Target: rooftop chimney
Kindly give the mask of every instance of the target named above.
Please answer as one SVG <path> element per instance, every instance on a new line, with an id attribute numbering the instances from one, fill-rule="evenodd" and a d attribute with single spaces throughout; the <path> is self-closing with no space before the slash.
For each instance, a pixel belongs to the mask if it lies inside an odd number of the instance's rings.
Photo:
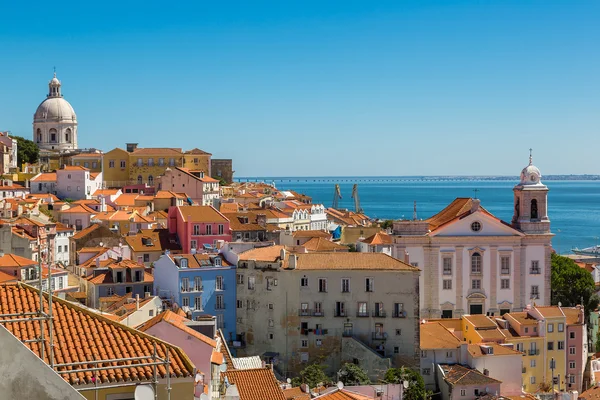
<path id="1" fill-rule="evenodd" d="M 406 264 L 410 264 L 410 259 L 408 251 L 405 251 L 404 254 L 404 261 Z"/>
<path id="2" fill-rule="evenodd" d="M 138 143 L 126 143 L 126 146 L 127 152 L 131 153 L 137 149 Z"/>
<path id="3" fill-rule="evenodd" d="M 139 310 L 139 294 L 136 294 L 136 310 Z"/>
<path id="4" fill-rule="evenodd" d="M 297 263 L 297 257 L 295 254 L 291 254 L 289 258 L 289 268 L 292 269 L 296 269 Z"/>
<path id="5" fill-rule="evenodd" d="M 284 261 L 286 256 L 286 252 L 285 248 L 282 248 L 280 251 L 280 258 L 283 262 Z"/>

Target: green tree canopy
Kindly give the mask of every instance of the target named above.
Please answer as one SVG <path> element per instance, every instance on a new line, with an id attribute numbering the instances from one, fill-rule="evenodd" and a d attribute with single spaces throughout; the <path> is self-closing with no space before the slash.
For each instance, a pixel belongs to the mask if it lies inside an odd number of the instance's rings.
<path id="1" fill-rule="evenodd" d="M 555 254 L 551 255 L 551 304 L 556 306 L 560 302 L 562 306 L 569 307 L 573 307 L 579 304 L 583 305 L 585 309 L 585 319 L 589 323 L 589 315 L 591 311 L 596 309 L 600 300 L 595 293 L 595 283 L 591 274 L 586 270 L 579 267 L 572 259 Z"/>
<path id="2" fill-rule="evenodd" d="M 345 385 L 365 385 L 370 383 L 370 380 L 368 376 L 366 371 L 357 365 L 352 363 L 345 363 L 339 371 L 338 374 L 338 379 Z"/>
<path id="3" fill-rule="evenodd" d="M 325 374 L 324 370 L 325 366 L 320 365 L 316 364 L 312 364 L 303 369 L 300 373 L 298 377 L 294 378 L 292 382 L 293 386 L 299 386 L 303 383 L 305 383 L 311 388 L 315 388 L 320 383 L 326 384 L 330 382 L 330 378 Z"/>
<path id="4" fill-rule="evenodd" d="M 17 160 L 19 168 L 24 163 L 37 163 L 39 156 L 39 149 L 37 145 L 33 141 L 17 136 L 12 136 L 17 142 Z"/>
<path id="5" fill-rule="evenodd" d="M 404 400 L 425 400 L 429 394 L 426 390 L 423 378 L 418 372 L 406 367 L 401 367 L 399 368 L 391 368 L 387 370 L 384 379 L 388 383 L 400 384 L 404 381 L 408 381 L 408 387 L 404 392 Z"/>
<path id="6" fill-rule="evenodd" d="M 389 229 L 393 228 L 393 220 L 386 220 L 380 223 L 380 227 L 383 229 Z"/>

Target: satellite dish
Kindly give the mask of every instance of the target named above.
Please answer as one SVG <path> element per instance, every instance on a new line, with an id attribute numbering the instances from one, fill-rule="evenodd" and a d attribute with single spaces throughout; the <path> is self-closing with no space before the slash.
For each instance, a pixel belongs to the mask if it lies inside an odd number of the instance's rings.
<path id="1" fill-rule="evenodd" d="M 222 373 L 227 371 L 227 364 L 221 364 L 219 367 L 220 372 L 222 372 Z"/>
<path id="2" fill-rule="evenodd" d="M 291 378 L 287 378 L 287 380 L 286 380 L 289 385 L 292 381 Z"/>
<path id="3" fill-rule="evenodd" d="M 154 391 L 151 385 L 139 385 L 135 387 L 134 398 L 136 400 L 154 400 Z"/>
<path id="4" fill-rule="evenodd" d="M 207 394 L 203 393 L 200 396 L 200 400 L 209 400 L 209 396 Z"/>
<path id="5" fill-rule="evenodd" d="M 404 382 L 403 380 L 403 387 L 406 389 L 408 389 L 409 385 L 409 382 L 405 380 Z"/>
<path id="6" fill-rule="evenodd" d="M 339 381 L 337 383 L 337 388 L 340 390 L 344 388 L 344 386 L 343 382 Z"/>

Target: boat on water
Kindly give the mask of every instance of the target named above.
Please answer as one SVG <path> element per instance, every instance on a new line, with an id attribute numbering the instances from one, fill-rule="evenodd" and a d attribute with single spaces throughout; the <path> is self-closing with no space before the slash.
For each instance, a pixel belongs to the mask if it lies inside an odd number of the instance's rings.
<path id="1" fill-rule="evenodd" d="M 582 249 L 580 249 L 576 248 L 572 249 L 572 252 L 577 255 L 591 256 L 600 257 L 600 245 L 594 245 L 596 246 L 589 247 Z"/>

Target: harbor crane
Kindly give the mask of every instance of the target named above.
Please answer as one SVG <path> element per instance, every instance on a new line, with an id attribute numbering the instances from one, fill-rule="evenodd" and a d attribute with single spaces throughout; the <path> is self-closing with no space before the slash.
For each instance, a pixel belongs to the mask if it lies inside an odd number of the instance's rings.
<path id="1" fill-rule="evenodd" d="M 334 195 L 333 199 L 332 208 L 336 210 L 339 208 L 339 204 L 338 200 L 343 198 L 342 197 L 341 192 L 339 184 L 336 184 L 335 187 L 334 191 Z"/>
<path id="2" fill-rule="evenodd" d="M 358 193 L 358 185 L 354 183 L 352 191 L 352 196 L 351 196 L 354 200 L 355 208 L 355 212 L 361 214 L 363 213 L 363 210 L 360 205 L 360 201 Z"/>

